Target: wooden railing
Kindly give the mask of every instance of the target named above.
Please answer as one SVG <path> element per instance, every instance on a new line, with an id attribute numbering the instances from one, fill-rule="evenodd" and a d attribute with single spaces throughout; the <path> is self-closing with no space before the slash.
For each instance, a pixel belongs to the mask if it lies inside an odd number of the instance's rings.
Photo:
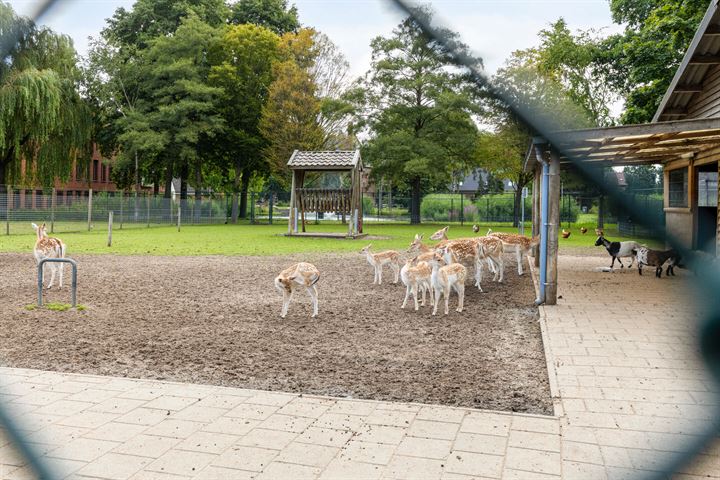
<path id="1" fill-rule="evenodd" d="M 298 204 L 301 211 L 310 212 L 334 212 L 351 214 L 351 189 L 333 189 L 311 188 L 300 188 L 296 190 Z"/>

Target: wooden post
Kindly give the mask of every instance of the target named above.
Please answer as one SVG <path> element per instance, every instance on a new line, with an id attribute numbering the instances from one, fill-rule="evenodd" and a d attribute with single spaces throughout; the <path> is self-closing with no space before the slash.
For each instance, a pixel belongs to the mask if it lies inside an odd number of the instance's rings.
<path id="1" fill-rule="evenodd" d="M 540 202 L 540 190 L 542 171 L 540 164 L 538 164 L 534 172 L 533 189 L 532 220 L 532 230 L 531 235 L 534 237 L 540 234 L 541 223 L 540 216 L 541 203 Z M 539 244 L 533 247 L 532 251 L 535 267 L 539 267 L 540 262 L 539 253 Z"/>
<path id="2" fill-rule="evenodd" d="M 296 195 L 295 191 L 296 185 L 296 172 L 294 169 L 292 172 L 291 191 L 290 204 L 290 208 L 288 222 L 288 234 L 293 234 L 295 231 L 295 209 Z M 254 216 L 251 213 L 251 224 Z"/>
<path id="3" fill-rule="evenodd" d="M 54 233 L 55 211 L 56 205 L 56 188 L 52 188 L 51 199 L 51 233 Z"/>
<path id="4" fill-rule="evenodd" d="M 356 192 L 356 179 L 355 170 L 353 169 L 351 173 L 351 180 L 350 184 L 351 188 L 350 196 L 351 194 L 350 203 L 350 220 L 348 223 L 348 236 L 353 236 L 353 227 L 354 223 L 353 216 L 353 212 L 355 208 L 356 202 L 355 198 Z"/>
<path id="5" fill-rule="evenodd" d="M 107 246 L 110 247 L 112 246 L 112 237 L 113 217 L 113 211 L 108 212 L 108 241 Z"/>
<path id="6" fill-rule="evenodd" d="M 92 188 L 90 188 L 88 194 L 88 217 L 87 221 L 88 225 L 87 226 L 89 232 L 91 230 L 92 214 L 92 203 L 93 193 Z"/>
<path id="7" fill-rule="evenodd" d="M 550 165 L 549 170 L 549 183 L 548 194 L 549 206 L 548 218 L 547 263 L 547 274 L 545 294 L 545 304 L 554 306 L 557 302 L 558 260 L 560 213 L 560 161 L 558 155 L 553 151 L 551 151 Z"/>
<path id="8" fill-rule="evenodd" d="M 178 206 L 177 215 L 177 231 L 180 232 L 181 224 L 181 206 Z"/>
<path id="9" fill-rule="evenodd" d="M 146 214 L 147 228 L 151 227 L 150 226 L 150 194 L 149 191 L 146 197 Z"/>

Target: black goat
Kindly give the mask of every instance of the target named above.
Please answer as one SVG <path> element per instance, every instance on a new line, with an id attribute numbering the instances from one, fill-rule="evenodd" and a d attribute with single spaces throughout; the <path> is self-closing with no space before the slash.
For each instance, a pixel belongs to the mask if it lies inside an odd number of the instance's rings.
<path id="1" fill-rule="evenodd" d="M 662 275 L 663 265 L 667 262 L 666 276 L 674 275 L 674 267 L 680 264 L 681 256 L 676 250 L 672 249 L 663 251 L 652 250 L 642 246 L 637 252 L 637 257 L 639 274 L 642 275 L 642 266 L 644 265 L 656 267 L 656 277 L 660 279 Z"/>

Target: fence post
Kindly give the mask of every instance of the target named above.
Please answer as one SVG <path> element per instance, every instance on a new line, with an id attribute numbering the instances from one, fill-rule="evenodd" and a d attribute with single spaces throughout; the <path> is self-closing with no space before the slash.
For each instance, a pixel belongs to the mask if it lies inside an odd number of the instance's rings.
<path id="1" fill-rule="evenodd" d="M 87 219 L 88 225 L 88 231 L 92 230 L 91 229 L 92 215 L 92 204 L 93 192 L 92 188 L 90 188 L 88 194 L 88 221 Z"/>
<path id="2" fill-rule="evenodd" d="M 148 194 L 146 197 L 146 214 L 147 228 L 151 227 L 150 226 L 150 195 L 148 192 Z"/>
<path id="3" fill-rule="evenodd" d="M 110 247 L 112 246 L 112 237 L 113 217 L 113 211 L 109 211 L 108 214 L 108 241 L 107 246 Z"/>
<path id="4" fill-rule="evenodd" d="M 121 231 L 123 227 L 123 219 L 124 221 L 123 214 L 124 192 L 124 189 L 122 192 L 121 190 L 120 207 L 120 227 Z"/>
<path id="5" fill-rule="evenodd" d="M 55 211 L 56 203 L 56 188 L 53 187 L 51 194 L 51 233 L 54 233 Z"/>
<path id="6" fill-rule="evenodd" d="M 14 195 L 13 190 L 11 186 L 6 188 L 6 235 L 10 236 L 10 200 Z"/>
<path id="7" fill-rule="evenodd" d="M 179 233 L 181 226 L 181 206 L 178 206 L 177 215 L 177 230 Z"/>
<path id="8" fill-rule="evenodd" d="M 269 224 L 272 225 L 273 223 L 273 218 L 274 198 L 274 193 L 270 191 L 269 206 Z"/>

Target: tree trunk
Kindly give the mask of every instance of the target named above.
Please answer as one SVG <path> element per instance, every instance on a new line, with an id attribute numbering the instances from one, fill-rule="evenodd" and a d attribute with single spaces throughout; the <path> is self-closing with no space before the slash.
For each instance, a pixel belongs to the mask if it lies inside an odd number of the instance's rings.
<path id="1" fill-rule="evenodd" d="M 240 203 L 239 208 L 239 217 L 243 219 L 247 219 L 248 197 L 249 183 L 250 177 L 250 173 L 248 170 L 244 170 L 242 174 L 241 183 Z"/>
<path id="2" fill-rule="evenodd" d="M 518 227 L 520 222 L 521 212 L 520 210 L 522 206 L 522 193 L 523 187 L 518 184 L 514 194 L 514 204 L 513 223 L 513 227 Z"/>
<path id="3" fill-rule="evenodd" d="M 240 185 L 242 175 L 241 166 L 242 164 L 240 160 L 238 159 L 235 166 L 235 176 L 233 186 L 232 202 L 231 213 L 231 223 L 236 224 L 238 219 L 239 211 L 238 199 L 239 195 Z"/>
<path id="4" fill-rule="evenodd" d="M 414 225 L 421 223 L 420 211 L 421 193 L 420 177 L 414 177 L 411 182 L 411 187 L 410 218 L 410 223 Z"/>
<path id="5" fill-rule="evenodd" d="M 7 178 L 6 179 L 7 164 L 4 160 L 0 160 L 0 193 L 4 193 L 8 190 L 6 190 Z"/>
<path id="6" fill-rule="evenodd" d="M 165 187 L 164 198 L 169 199 L 171 198 L 172 183 L 173 177 L 173 172 L 172 163 L 167 165 L 165 173 Z"/>

